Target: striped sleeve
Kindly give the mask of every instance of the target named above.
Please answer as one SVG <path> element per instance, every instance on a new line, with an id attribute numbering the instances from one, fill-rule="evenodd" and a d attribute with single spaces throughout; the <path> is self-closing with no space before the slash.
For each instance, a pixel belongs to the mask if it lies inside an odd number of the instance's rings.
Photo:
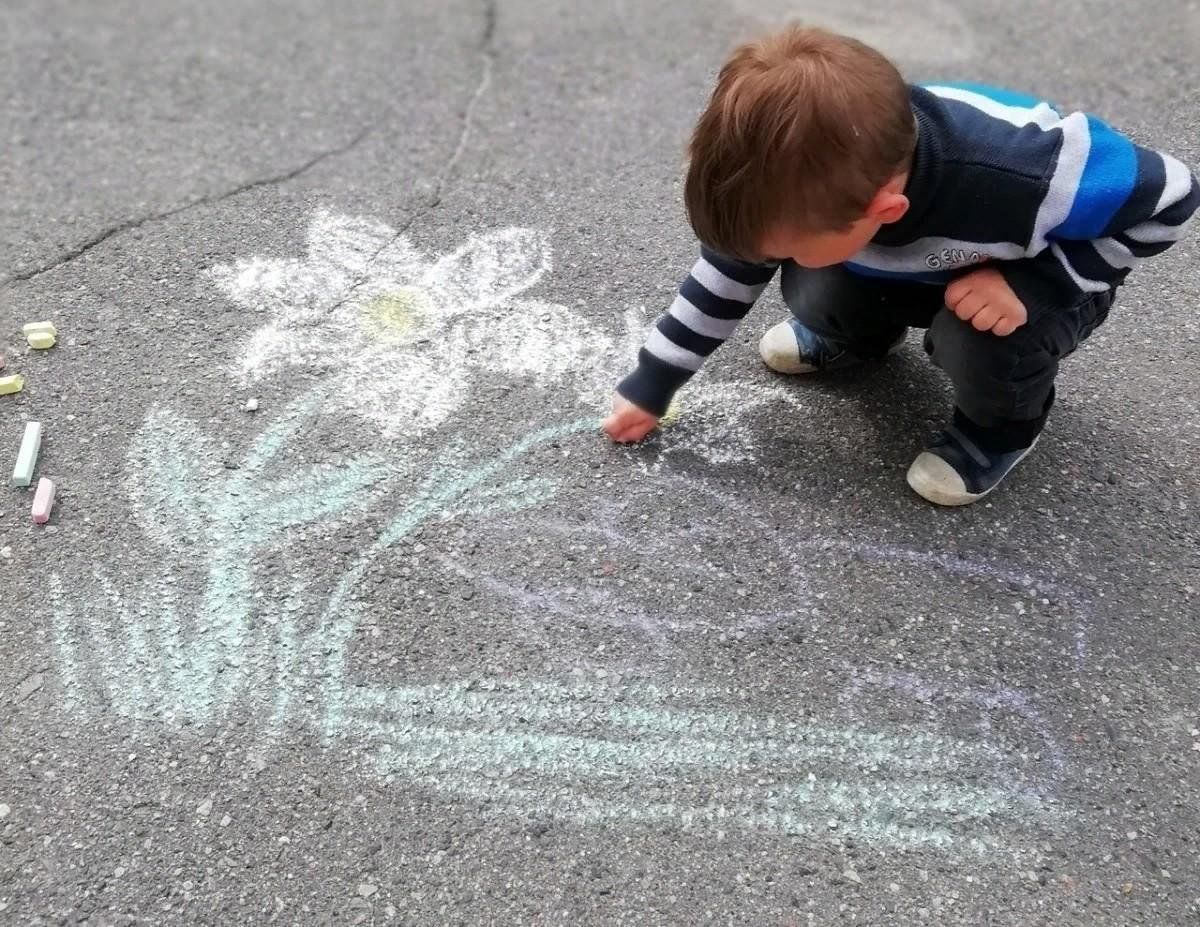
<path id="1" fill-rule="evenodd" d="M 618 385 L 617 392 L 633 404 L 659 417 L 664 415 L 676 391 L 701 367 L 705 360 L 731 335 L 775 274 L 778 264 L 749 264 L 724 257 L 702 247 L 700 257 L 683 283 L 668 312 L 659 318 L 639 353 L 637 367 Z"/>
<path id="2" fill-rule="evenodd" d="M 1075 178 L 1069 195 L 1059 202 L 1054 224 L 1047 228 L 1044 240 L 1045 250 L 1034 259 L 1040 273 L 1055 283 L 1057 291 L 1077 294 L 1104 292 L 1121 283 L 1139 260 L 1159 254 L 1182 238 L 1200 203 L 1200 186 L 1186 167 L 1175 158 L 1137 146 L 1099 120 L 1088 115 L 1085 133 L 1079 134 L 1071 146 L 1066 138 L 1056 173 L 1065 170 Z M 1011 278 L 1010 282 L 1019 297 L 1026 299 Z"/>

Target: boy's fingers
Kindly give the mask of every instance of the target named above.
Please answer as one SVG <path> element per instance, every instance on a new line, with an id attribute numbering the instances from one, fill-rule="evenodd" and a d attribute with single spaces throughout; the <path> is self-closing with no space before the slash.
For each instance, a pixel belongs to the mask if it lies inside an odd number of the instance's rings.
<path id="1" fill-rule="evenodd" d="M 971 292 L 972 286 L 970 275 L 958 278 L 946 287 L 945 294 L 947 302 L 952 305 L 960 301 Z"/>
<path id="2" fill-rule="evenodd" d="M 978 331 L 988 331 L 992 329 L 1001 318 L 1000 313 L 993 307 L 987 306 L 983 308 L 971 318 L 971 323 Z"/>
<path id="3" fill-rule="evenodd" d="M 632 422 L 626 419 L 621 419 L 613 422 L 612 428 L 608 432 L 609 436 L 614 440 L 620 443 L 626 443 L 632 440 L 636 440 L 637 424 L 636 420 Z"/>
<path id="4" fill-rule="evenodd" d="M 953 310 L 960 319 L 969 320 L 973 318 L 983 308 L 984 304 L 982 297 L 974 293 L 970 293 L 953 306 Z"/>
<path id="5" fill-rule="evenodd" d="M 619 443 L 635 443 L 644 438 L 648 431 L 637 428 L 627 428 L 619 433 L 616 439 Z"/>
<path id="6" fill-rule="evenodd" d="M 1018 326 L 1015 320 L 1009 317 L 1005 317 L 1000 319 L 995 325 L 992 330 L 995 335 L 1003 337 L 1007 336 L 1013 333 Z"/>
<path id="7" fill-rule="evenodd" d="M 631 424 L 625 431 L 625 440 L 634 442 L 642 440 L 653 430 L 657 423 L 653 420 L 647 420 L 643 419 Z"/>

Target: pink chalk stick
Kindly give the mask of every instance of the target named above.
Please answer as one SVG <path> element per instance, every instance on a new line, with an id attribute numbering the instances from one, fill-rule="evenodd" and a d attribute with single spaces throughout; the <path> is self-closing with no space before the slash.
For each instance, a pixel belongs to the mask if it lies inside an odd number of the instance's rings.
<path id="1" fill-rule="evenodd" d="M 49 479 L 41 478 L 38 483 L 32 507 L 32 519 L 35 524 L 45 524 L 49 519 L 56 492 L 55 484 Z"/>

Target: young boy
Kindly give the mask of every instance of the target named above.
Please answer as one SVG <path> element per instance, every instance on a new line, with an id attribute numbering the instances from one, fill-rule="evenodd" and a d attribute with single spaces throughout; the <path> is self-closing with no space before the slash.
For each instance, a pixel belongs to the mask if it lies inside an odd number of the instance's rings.
<path id="1" fill-rule="evenodd" d="M 614 441 L 639 441 L 654 429 L 676 391 L 732 332 L 780 267 L 782 294 L 794 317 L 766 331 L 759 348 L 768 367 L 785 374 L 807 374 L 842 368 L 898 350 L 910 325 L 926 329 L 924 348 L 953 381 L 956 402 L 951 423 L 910 466 L 907 482 L 922 497 L 942 505 L 966 505 L 990 493 L 1034 447 L 1052 405 L 1058 363 L 1106 319 L 1115 291 L 1137 260 L 1160 253 L 1180 238 L 1200 199 L 1198 183 L 1179 161 L 1133 144 L 1098 119 L 1078 113 L 1065 116 L 1029 97 L 980 87 L 910 87 L 886 58 L 856 40 L 814 29 L 796 27 L 738 49 L 724 67 L 691 141 L 685 198 L 691 224 L 702 244 L 700 259 L 641 350 L 636 369 L 622 381 L 604 430 Z"/>

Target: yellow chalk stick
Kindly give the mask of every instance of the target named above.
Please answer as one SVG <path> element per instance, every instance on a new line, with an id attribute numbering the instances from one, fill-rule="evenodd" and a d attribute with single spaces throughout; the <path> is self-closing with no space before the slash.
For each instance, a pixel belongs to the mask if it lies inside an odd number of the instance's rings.
<path id="1" fill-rule="evenodd" d="M 672 400 L 666 412 L 660 420 L 660 426 L 665 427 L 669 427 L 678 422 L 681 412 L 678 402 Z"/>
<path id="2" fill-rule="evenodd" d="M 39 332 L 45 332 L 52 336 L 57 336 L 57 331 L 54 325 L 50 320 L 34 322 L 25 324 L 22 329 L 23 333 L 27 338 L 32 334 Z"/>
<path id="3" fill-rule="evenodd" d="M 16 393 L 22 390 L 24 383 L 23 377 L 19 374 L 15 374 L 7 376 L 0 377 L 0 395 L 11 394 Z"/>
<path id="4" fill-rule="evenodd" d="M 56 341 L 55 335 L 45 331 L 35 331 L 27 335 L 27 341 L 30 347 L 39 350 L 45 350 L 51 348 L 55 345 Z"/>

